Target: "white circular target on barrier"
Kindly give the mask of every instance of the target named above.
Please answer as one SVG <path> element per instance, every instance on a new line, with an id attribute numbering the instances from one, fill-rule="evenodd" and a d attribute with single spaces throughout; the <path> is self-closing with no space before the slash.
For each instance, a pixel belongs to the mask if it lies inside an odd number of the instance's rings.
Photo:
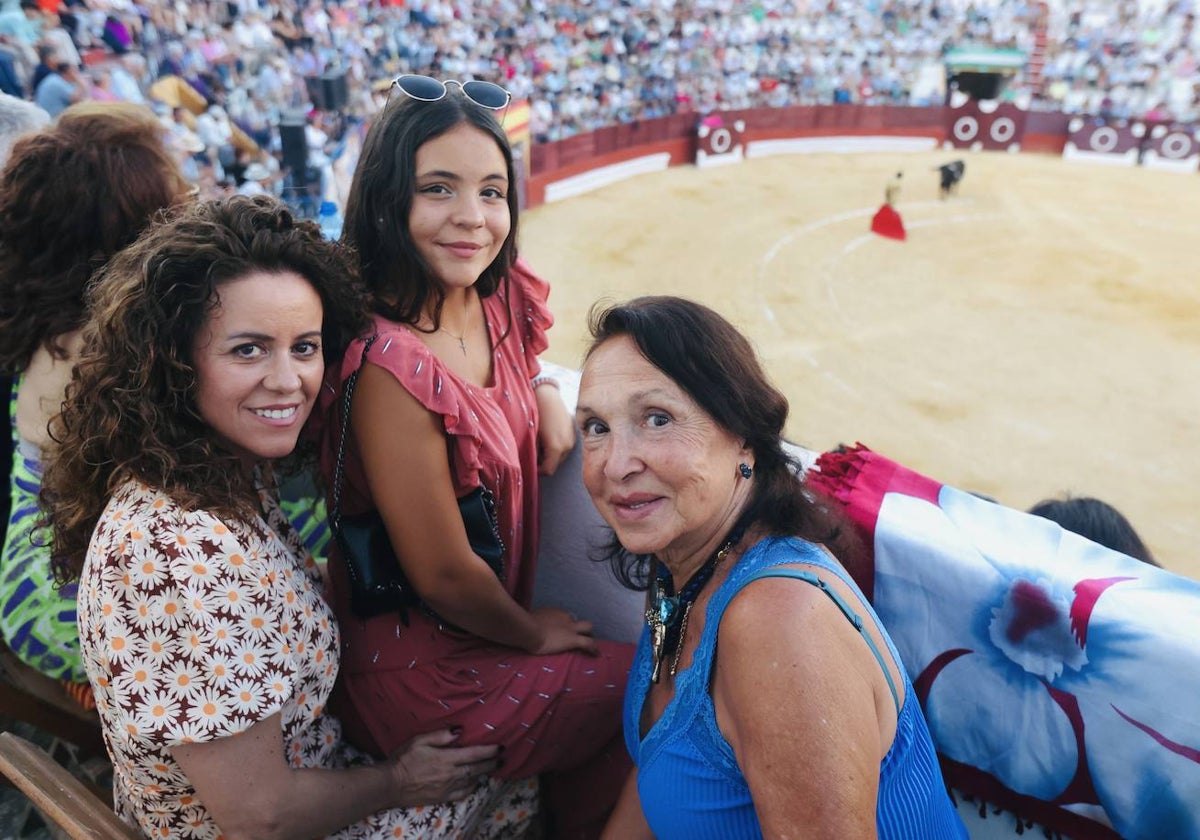
<path id="1" fill-rule="evenodd" d="M 1161 147 L 1161 152 L 1162 156 L 1170 159 L 1181 159 L 1189 156 L 1192 152 L 1192 140 L 1187 134 L 1180 132 L 1174 132 L 1162 140 Z"/>
<path id="2" fill-rule="evenodd" d="M 1096 129 L 1092 134 L 1089 140 L 1089 145 L 1092 150 L 1103 153 L 1107 153 L 1112 151 L 1116 148 L 1118 141 L 1118 135 L 1115 129 L 1108 126 L 1103 126 Z"/>
<path id="3" fill-rule="evenodd" d="M 973 139 L 978 133 L 979 126 L 977 120 L 971 116 L 964 116 L 955 122 L 952 131 L 955 138 L 961 142 L 967 142 Z"/>
<path id="4" fill-rule="evenodd" d="M 729 151 L 732 145 L 732 136 L 730 131 L 726 128 L 721 127 L 713 131 L 710 142 L 710 146 L 714 154 L 723 154 Z"/>
<path id="5" fill-rule="evenodd" d="M 1015 136 L 1016 130 L 1015 122 L 1011 118 L 1005 117 L 999 117 L 993 123 L 990 129 L 990 134 L 993 141 L 1000 144 L 1005 144 Z"/>

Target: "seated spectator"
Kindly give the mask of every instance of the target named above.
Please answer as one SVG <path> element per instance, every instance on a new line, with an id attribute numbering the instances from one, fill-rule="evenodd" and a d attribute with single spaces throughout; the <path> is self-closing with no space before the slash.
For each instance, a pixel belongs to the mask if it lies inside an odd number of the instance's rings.
<path id="1" fill-rule="evenodd" d="M 243 173 L 243 181 L 236 187 L 239 194 L 252 196 L 257 195 L 268 195 L 273 193 L 269 188 L 273 176 L 269 168 L 261 162 L 255 161 L 247 165 Z"/>
<path id="2" fill-rule="evenodd" d="M 37 41 L 40 33 L 41 13 L 37 0 L 21 0 L 16 7 L 10 1 L 3 4 L 6 8 L 0 12 L 0 33 L 9 36 L 15 41 L 19 42 L 26 48 L 32 48 Z"/>
<path id="3" fill-rule="evenodd" d="M 111 76 L 108 70 L 102 67 L 98 67 L 93 69 L 87 78 L 89 82 L 86 98 L 93 101 L 102 102 L 116 102 L 120 101 L 119 97 L 112 91 Z"/>
<path id="4" fill-rule="evenodd" d="M 43 42 L 51 45 L 59 59 L 75 66 L 82 66 L 83 62 L 70 33 L 64 28 L 62 20 L 57 12 L 45 9 L 40 9 L 41 19 L 41 38 Z"/>
<path id="5" fill-rule="evenodd" d="M 7 40 L 8 36 L 0 35 L 0 93 L 21 99 L 25 98 L 25 88 L 20 76 L 15 55 L 8 47 Z"/>
<path id="6" fill-rule="evenodd" d="M 128 52 L 110 67 L 112 92 L 121 100 L 140 104 L 147 104 L 147 100 L 143 92 L 139 81 L 145 72 L 146 61 L 142 56 Z"/>
<path id="7" fill-rule="evenodd" d="M 105 20 L 102 37 L 103 42 L 118 56 L 123 55 L 131 49 L 133 42 L 128 28 L 122 20 L 113 14 L 108 14 Z"/>
<path id="8" fill-rule="evenodd" d="M 35 92 L 35 102 L 53 118 L 58 116 L 71 105 L 85 98 L 87 91 L 87 84 L 78 68 L 60 61 L 52 71 L 41 80 Z"/>
<path id="9" fill-rule="evenodd" d="M 221 105 L 211 105 L 205 112 L 197 116 L 195 131 L 211 154 L 215 155 L 221 147 L 231 147 L 233 128 L 224 109 Z"/>
<path id="10" fill-rule="evenodd" d="M 1126 517 L 1110 504 L 1095 498 L 1068 496 L 1062 499 L 1047 499 L 1039 502 L 1029 509 L 1029 513 L 1055 522 L 1065 529 L 1101 545 L 1154 566 L 1160 566 Z"/>
<path id="11" fill-rule="evenodd" d="M 46 43 L 36 46 L 38 62 L 35 66 L 29 80 L 30 90 L 35 92 L 44 78 L 54 72 L 54 68 L 59 64 L 54 47 Z"/>
<path id="12" fill-rule="evenodd" d="M 592 318 L 593 343 L 585 358 L 575 414 L 582 438 L 584 484 L 618 540 L 613 552 L 626 580 L 648 589 L 647 620 L 626 692 L 624 738 L 636 765 L 605 833 L 605 838 L 785 837 L 802 825 L 805 837 L 960 838 L 967 836 L 946 792 L 930 735 L 913 686 L 885 629 L 837 556 L 851 556 L 839 538 L 840 522 L 806 493 L 782 440 L 788 402 L 768 381 L 747 339 L 708 307 L 677 298 L 651 296 L 603 310 Z"/>
<path id="13" fill-rule="evenodd" d="M 342 656 L 337 625 L 321 594 L 321 574 L 280 511 L 273 477 L 275 462 L 292 454 L 321 387 L 326 361 L 339 361 L 346 343 L 367 326 L 363 301 L 343 251 L 271 199 L 236 197 L 225 202 L 192 204 L 155 226 L 108 265 L 93 287 L 78 374 L 54 429 L 58 444 L 48 462 L 42 500 L 52 522 L 55 559 L 61 572 L 79 580 L 81 644 L 114 768 L 114 805 L 124 820 L 151 837 L 306 838 L 463 837 L 463 812 L 480 813 L 476 837 L 518 837 L 537 807 L 533 784 L 500 782 L 487 776 L 498 766 L 496 746 L 456 747 L 457 734 L 448 728 L 415 737 L 378 764 L 368 765 L 342 741 L 339 722 L 325 712 Z"/>
<path id="14" fill-rule="evenodd" d="M 18 657 L 46 675 L 75 684 L 86 684 L 76 625 L 74 585 L 59 588 L 52 573 L 47 531 L 37 526 L 36 496 L 42 476 L 42 453 L 51 440 L 46 426 L 58 410 L 81 347 L 80 328 L 84 319 L 84 290 L 92 274 L 111 256 L 135 239 L 156 212 L 181 200 L 189 187 L 162 142 L 160 126 L 149 111 L 132 105 L 83 103 L 66 110 L 52 129 L 17 141 L 0 181 L 0 369 L 17 378 L 10 403 L 16 452 L 10 480 L 12 508 L 0 562 L 0 632 Z"/>

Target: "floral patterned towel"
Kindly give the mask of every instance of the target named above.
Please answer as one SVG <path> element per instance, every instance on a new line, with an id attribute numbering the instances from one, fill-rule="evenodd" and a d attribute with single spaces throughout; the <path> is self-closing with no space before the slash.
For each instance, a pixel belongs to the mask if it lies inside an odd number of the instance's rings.
<path id="1" fill-rule="evenodd" d="M 1200 583 L 1144 564 L 1065 531 L 1052 522 L 995 504 L 930 480 L 860 446 L 823 455 L 807 479 L 813 489 L 839 501 L 873 549 L 873 558 L 855 574 L 897 645 L 929 723 L 948 784 L 1074 838 L 1200 839 L 1200 604 Z"/>

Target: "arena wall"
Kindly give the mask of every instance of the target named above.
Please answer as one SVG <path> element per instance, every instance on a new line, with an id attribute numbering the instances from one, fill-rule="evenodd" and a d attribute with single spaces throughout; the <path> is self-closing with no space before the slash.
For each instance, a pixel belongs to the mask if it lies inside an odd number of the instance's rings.
<path id="1" fill-rule="evenodd" d="M 931 148 L 947 140 L 948 107 L 917 107 L 826 105 L 721 112 L 711 118 L 715 125 L 736 129 L 736 159 L 777 153 L 891 151 Z M 696 162 L 701 143 L 698 133 L 698 115 L 691 113 L 606 127 L 594 132 L 532 147 L 526 193 L 527 206 L 534 207 L 656 169 Z M 1061 154 L 1067 139 L 1069 116 L 1057 113 L 1028 112 L 1020 151 Z"/>

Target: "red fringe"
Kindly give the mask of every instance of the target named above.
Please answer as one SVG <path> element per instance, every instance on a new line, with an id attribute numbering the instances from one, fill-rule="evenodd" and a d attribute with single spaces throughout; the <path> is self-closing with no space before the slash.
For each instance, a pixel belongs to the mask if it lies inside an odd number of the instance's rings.
<path id="1" fill-rule="evenodd" d="M 844 506 L 848 504 L 855 479 L 864 467 L 871 450 L 859 442 L 852 447 L 841 447 L 837 450 L 823 453 L 817 459 L 814 470 L 810 470 L 806 477 L 806 485 L 820 493 L 839 502 Z"/>

